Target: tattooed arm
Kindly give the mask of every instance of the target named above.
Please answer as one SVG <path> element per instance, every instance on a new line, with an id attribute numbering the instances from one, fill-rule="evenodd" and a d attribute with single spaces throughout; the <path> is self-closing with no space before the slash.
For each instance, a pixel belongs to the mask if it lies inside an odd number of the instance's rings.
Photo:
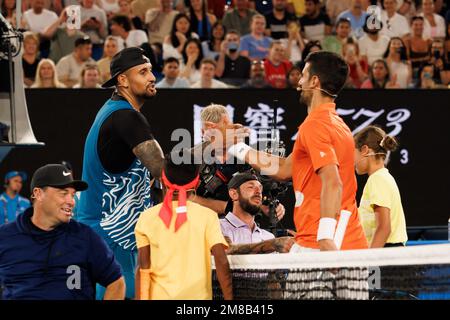
<path id="1" fill-rule="evenodd" d="M 272 239 L 257 243 L 245 244 L 231 244 L 228 250 L 227 249 L 227 254 L 233 255 L 240 254 L 251 254 L 270 253 L 275 252 L 284 253 L 288 253 L 295 241 L 292 237 L 281 237 L 279 238 Z"/>
<path id="2" fill-rule="evenodd" d="M 163 152 L 159 144 L 156 140 L 148 140 L 139 144 L 133 148 L 133 152 L 136 156 L 142 163 L 151 173 L 153 177 L 158 179 L 161 177 L 162 167 L 163 169 L 164 157 Z"/>

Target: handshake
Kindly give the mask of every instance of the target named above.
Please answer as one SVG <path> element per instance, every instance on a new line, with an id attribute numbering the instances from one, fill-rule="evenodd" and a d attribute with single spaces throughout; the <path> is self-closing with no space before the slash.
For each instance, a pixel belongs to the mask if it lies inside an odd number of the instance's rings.
<path id="1" fill-rule="evenodd" d="M 243 145 L 246 153 L 250 148 L 250 147 L 244 143 L 245 138 L 249 137 L 250 133 L 250 129 L 245 127 L 240 124 L 236 124 L 220 125 L 210 122 L 206 122 L 206 127 L 209 128 L 205 130 L 203 134 L 204 141 L 207 141 L 211 143 L 211 147 L 215 152 L 219 152 L 227 153 L 238 158 L 240 160 L 244 161 L 243 157 L 239 157 L 236 151 L 241 149 Z M 244 150 L 241 150 L 242 154 Z"/>

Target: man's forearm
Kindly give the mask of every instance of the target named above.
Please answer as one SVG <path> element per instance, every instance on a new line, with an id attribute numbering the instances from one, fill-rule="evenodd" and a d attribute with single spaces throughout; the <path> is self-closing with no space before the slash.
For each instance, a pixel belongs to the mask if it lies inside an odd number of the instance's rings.
<path id="1" fill-rule="evenodd" d="M 260 151 L 254 150 L 256 149 L 251 149 L 247 154 L 244 161 L 250 165 L 259 172 L 263 171 L 264 175 L 270 176 L 272 178 L 279 181 L 285 181 L 290 179 L 292 175 L 291 170 L 288 166 L 287 159 L 273 155 Z"/>
<path id="2" fill-rule="evenodd" d="M 272 239 L 257 243 L 243 244 L 231 244 L 228 250 L 227 249 L 227 254 L 233 255 L 244 254 L 256 254 L 267 253 L 278 252 L 279 247 L 281 251 L 281 247 L 284 245 L 278 241 L 275 241 L 278 239 Z"/>
<path id="3" fill-rule="evenodd" d="M 126 287 L 125 286 L 125 282 L 123 276 L 117 280 L 106 287 L 105 293 L 104 296 L 104 300 L 123 300 L 125 297 L 125 291 Z"/>
<path id="4" fill-rule="evenodd" d="M 336 219 L 341 207 L 342 190 L 342 186 L 340 184 L 322 183 L 321 202 L 321 218 L 329 218 Z M 331 251 L 338 250 L 334 242 L 334 239 L 325 239 L 318 241 L 319 245 L 321 251 Z"/>

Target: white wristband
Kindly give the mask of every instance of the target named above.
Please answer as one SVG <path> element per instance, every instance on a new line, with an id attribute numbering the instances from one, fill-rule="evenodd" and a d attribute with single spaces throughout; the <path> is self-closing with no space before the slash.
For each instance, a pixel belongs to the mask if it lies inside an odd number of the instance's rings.
<path id="1" fill-rule="evenodd" d="M 334 240 L 335 229 L 337 223 L 336 219 L 324 217 L 320 219 L 317 235 L 317 241 L 323 240 L 326 239 L 330 240 Z"/>
<path id="2" fill-rule="evenodd" d="M 229 155 L 231 155 L 233 156 L 242 162 L 245 162 L 245 158 L 247 154 L 252 148 L 243 142 L 240 142 L 236 144 L 229 147 L 227 151 Z"/>

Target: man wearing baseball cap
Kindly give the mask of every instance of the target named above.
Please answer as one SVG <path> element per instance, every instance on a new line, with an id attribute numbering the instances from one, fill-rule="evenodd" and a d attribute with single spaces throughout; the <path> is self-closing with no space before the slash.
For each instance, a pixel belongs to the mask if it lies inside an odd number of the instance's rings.
<path id="1" fill-rule="evenodd" d="M 95 296 L 95 284 L 99 283 L 106 287 L 105 299 L 123 299 L 125 294 L 125 283 L 118 263 L 103 239 L 96 234 L 90 227 L 71 219 L 73 212 L 75 191 L 85 191 L 89 187 L 86 182 L 73 179 L 72 173 L 63 164 L 49 164 L 38 169 L 34 174 L 31 181 L 31 190 L 33 202 L 33 206 L 17 217 L 16 221 L 0 227 L 0 283 L 4 285 L 3 299 L 21 300 L 25 299 L 40 300 L 93 300 Z"/>
<path id="2" fill-rule="evenodd" d="M 220 221 L 222 233 L 230 244 L 227 254 L 252 254 L 276 252 L 285 253 L 289 252 L 292 246 L 295 242 L 292 237 L 285 237 L 275 238 L 273 234 L 259 227 L 255 222 L 255 215 L 261 211 L 263 186 L 259 181 L 257 176 L 249 172 L 242 172 L 234 175 L 228 184 L 229 196 L 233 203 L 233 210 L 227 214 L 225 218 Z"/>
<path id="3" fill-rule="evenodd" d="M 24 197 L 20 196 L 20 192 L 22 188 L 23 182 L 25 182 L 27 178 L 26 172 L 14 171 L 10 171 L 5 175 L 4 182 L 5 191 L 0 196 L 0 225 L 2 225 L 14 221 L 19 214 L 23 212 L 30 207 L 30 201 Z"/>
<path id="4" fill-rule="evenodd" d="M 127 286 L 127 298 L 134 298 L 134 273 L 137 261 L 137 250 L 134 229 L 140 213 L 151 207 L 154 201 L 150 194 L 151 180 L 160 177 L 163 164 L 163 153 L 158 143 L 153 137 L 149 123 L 141 112 L 142 105 L 156 94 L 155 81 L 151 64 L 140 47 L 128 47 L 117 53 L 112 59 L 110 66 L 111 78 L 103 84 L 103 87 L 115 87 L 114 94 L 99 111 L 87 137 L 84 150 L 83 169 L 82 177 L 90 186 L 89 190 L 81 194 L 77 209 L 77 219 L 93 228 L 108 244 L 121 265 Z M 103 288 L 97 288 L 97 299 L 103 298 Z"/>

